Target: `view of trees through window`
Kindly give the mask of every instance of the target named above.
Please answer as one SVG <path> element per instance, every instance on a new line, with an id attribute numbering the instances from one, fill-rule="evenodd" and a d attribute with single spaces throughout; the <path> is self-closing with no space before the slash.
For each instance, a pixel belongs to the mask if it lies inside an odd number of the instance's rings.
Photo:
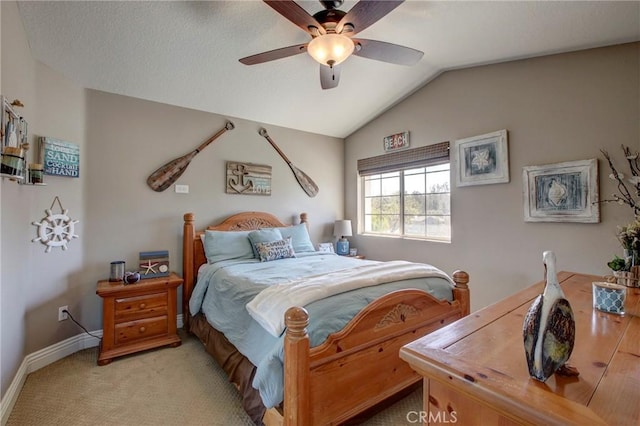
<path id="1" fill-rule="evenodd" d="M 371 175 L 363 177 L 364 191 L 364 233 L 402 236 L 450 241 L 451 235 L 450 202 L 450 167 L 447 163 L 438 165 Z"/>

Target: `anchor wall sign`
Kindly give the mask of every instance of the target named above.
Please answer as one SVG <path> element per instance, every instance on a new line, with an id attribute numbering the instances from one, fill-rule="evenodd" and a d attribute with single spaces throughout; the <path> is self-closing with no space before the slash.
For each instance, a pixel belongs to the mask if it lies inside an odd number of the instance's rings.
<path id="1" fill-rule="evenodd" d="M 226 193 L 231 194 L 260 195 L 271 195 L 271 183 L 272 167 L 268 165 L 260 165 L 256 164 L 232 161 L 226 161 Z"/>

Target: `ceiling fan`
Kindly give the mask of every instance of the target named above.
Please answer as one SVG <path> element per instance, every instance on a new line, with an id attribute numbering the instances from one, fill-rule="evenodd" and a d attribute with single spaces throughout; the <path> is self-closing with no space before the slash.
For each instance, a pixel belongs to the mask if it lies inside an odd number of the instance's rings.
<path id="1" fill-rule="evenodd" d="M 336 8 L 342 5 L 343 0 L 327 1 L 320 1 L 325 8 L 312 16 L 292 0 L 263 0 L 272 8 L 313 37 L 310 42 L 277 49 L 241 58 L 240 62 L 246 65 L 253 65 L 292 56 L 306 52 L 320 63 L 320 79 L 322 88 L 327 90 L 338 86 L 340 75 L 340 64 L 352 54 L 357 56 L 400 65 L 414 65 L 422 58 L 423 52 L 407 47 L 385 42 L 353 37 L 385 16 L 401 4 L 405 0 L 387 1 L 375 1 L 361 0 L 347 13 Z"/>

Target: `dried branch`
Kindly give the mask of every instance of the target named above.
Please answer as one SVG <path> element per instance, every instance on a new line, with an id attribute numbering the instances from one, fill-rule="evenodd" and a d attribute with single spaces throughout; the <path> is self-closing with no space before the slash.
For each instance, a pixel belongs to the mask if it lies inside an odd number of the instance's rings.
<path id="1" fill-rule="evenodd" d="M 627 205 L 631 207 L 635 216 L 640 217 L 640 173 L 639 152 L 632 153 L 629 147 L 622 145 L 622 149 L 628 162 L 631 175 L 625 182 L 625 175 L 618 172 L 608 152 L 604 150 L 600 150 L 607 161 L 612 173 L 608 176 L 617 182 L 617 189 L 620 194 L 612 194 L 613 198 L 601 200 L 603 203 L 614 202 L 621 205 Z"/>
<path id="2" fill-rule="evenodd" d="M 623 145 L 622 148 L 626 158 L 629 164 L 630 169 L 633 176 L 640 176 L 640 165 L 639 160 L 640 156 L 638 152 L 632 154 L 629 148 Z"/>

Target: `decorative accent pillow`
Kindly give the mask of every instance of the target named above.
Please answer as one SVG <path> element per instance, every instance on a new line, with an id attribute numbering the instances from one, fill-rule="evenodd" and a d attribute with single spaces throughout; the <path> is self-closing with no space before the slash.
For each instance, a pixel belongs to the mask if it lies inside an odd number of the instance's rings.
<path id="1" fill-rule="evenodd" d="M 255 259 L 260 257 L 256 248 L 256 244 L 261 243 L 277 241 L 283 239 L 283 237 L 279 230 L 274 228 L 267 229 L 263 229 L 249 232 L 248 237 L 251 243 Z"/>
<path id="2" fill-rule="evenodd" d="M 249 259 L 254 258 L 252 247 L 248 237 L 249 231 L 215 231 L 207 230 L 203 239 L 205 253 L 208 263 L 213 263 L 233 259 Z"/>
<path id="3" fill-rule="evenodd" d="M 291 245 L 291 236 L 281 240 L 270 242 L 257 243 L 256 248 L 261 262 L 266 262 L 280 259 L 293 258 L 296 256 L 293 248 Z"/>
<path id="4" fill-rule="evenodd" d="M 296 253 L 310 252 L 314 252 L 316 251 L 313 244 L 310 239 L 307 226 L 303 223 L 297 225 L 288 227 L 283 227 L 277 228 L 280 232 L 283 238 L 291 237 L 292 241 L 292 247 Z"/>

